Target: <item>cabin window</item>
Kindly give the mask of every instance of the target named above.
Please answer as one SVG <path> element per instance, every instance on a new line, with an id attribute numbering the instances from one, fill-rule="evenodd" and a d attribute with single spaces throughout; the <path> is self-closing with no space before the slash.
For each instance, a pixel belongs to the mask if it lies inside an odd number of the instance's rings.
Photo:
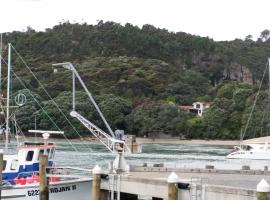
<path id="1" fill-rule="evenodd" d="M 32 161 L 33 160 L 34 152 L 35 151 L 28 151 L 26 159 L 26 161 Z"/>
<path id="2" fill-rule="evenodd" d="M 47 152 L 48 157 L 50 153 L 50 149 L 45 150 L 47 151 Z"/>
<path id="3" fill-rule="evenodd" d="M 12 160 L 10 168 L 10 170 L 17 170 L 18 166 L 18 160 L 16 159 L 14 160 Z"/>
<path id="4" fill-rule="evenodd" d="M 3 160 L 3 172 L 5 170 L 7 162 L 6 160 Z"/>
<path id="5" fill-rule="evenodd" d="M 200 108 L 200 104 L 196 104 L 196 108 L 199 109 Z"/>

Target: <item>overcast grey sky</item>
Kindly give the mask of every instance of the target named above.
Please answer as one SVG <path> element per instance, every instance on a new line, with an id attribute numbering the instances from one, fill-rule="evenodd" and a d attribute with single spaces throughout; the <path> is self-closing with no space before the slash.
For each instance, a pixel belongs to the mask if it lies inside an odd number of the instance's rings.
<path id="1" fill-rule="evenodd" d="M 270 29 L 270 11 L 270 0 L 0 0 L 0 32 L 7 32 L 15 30 L 20 31 L 25 30 L 28 25 L 37 30 L 43 30 L 51 27 L 57 24 L 63 20 L 82 22 L 86 22 L 89 24 L 96 24 L 97 20 L 114 21 L 124 25 L 127 22 L 140 27 L 144 24 L 151 24 L 157 27 L 166 29 L 176 32 L 180 31 L 202 36 L 208 36 L 216 40 L 232 40 L 236 38 L 244 39 L 249 33 L 255 38 L 259 37 L 260 32 L 266 29 Z"/>

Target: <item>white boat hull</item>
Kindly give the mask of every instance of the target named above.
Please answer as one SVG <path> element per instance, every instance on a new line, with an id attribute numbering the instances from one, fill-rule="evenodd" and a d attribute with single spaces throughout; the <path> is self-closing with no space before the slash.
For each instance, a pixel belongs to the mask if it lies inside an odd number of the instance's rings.
<path id="1" fill-rule="evenodd" d="M 49 199 L 52 200 L 87 200 L 91 199 L 92 191 L 92 180 L 90 179 L 78 179 L 80 180 L 63 181 L 51 184 L 50 183 L 49 190 Z M 35 185 L 31 185 L 15 186 L 11 188 L 4 188 L 3 187 L 1 199 L 17 200 L 39 200 L 39 186 L 40 185 L 36 184 Z"/>
<path id="2" fill-rule="evenodd" d="M 257 152 L 249 151 L 237 151 L 239 152 L 234 152 L 228 155 L 227 158 L 232 159 L 246 159 L 263 160 L 270 160 L 270 152 L 268 151 L 255 151 Z"/>

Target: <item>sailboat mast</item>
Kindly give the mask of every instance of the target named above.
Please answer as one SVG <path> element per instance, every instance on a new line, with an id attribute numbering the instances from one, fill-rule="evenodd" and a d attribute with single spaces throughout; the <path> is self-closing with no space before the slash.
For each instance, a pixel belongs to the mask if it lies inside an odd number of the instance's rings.
<path id="1" fill-rule="evenodd" d="M 269 86 L 268 90 L 269 88 L 269 101 L 270 99 L 270 58 L 268 58 L 268 67 L 269 71 L 268 76 L 269 80 L 268 84 Z"/>
<path id="2" fill-rule="evenodd" d="M 10 81 L 11 65 L 11 45 L 9 42 L 8 47 L 8 64 L 7 81 L 7 101 L 6 110 L 7 108 L 6 113 L 6 126 L 5 137 L 6 141 L 5 142 L 5 146 L 6 150 L 8 149 L 9 137 L 9 114 L 10 116 L 9 112 L 10 98 Z"/>

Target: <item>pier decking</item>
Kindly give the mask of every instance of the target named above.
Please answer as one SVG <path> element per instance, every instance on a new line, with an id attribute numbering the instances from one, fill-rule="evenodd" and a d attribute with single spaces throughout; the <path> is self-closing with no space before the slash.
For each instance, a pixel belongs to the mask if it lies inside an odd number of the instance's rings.
<path id="1" fill-rule="evenodd" d="M 256 200 L 256 185 L 263 179 L 270 181 L 269 171 L 249 170 L 238 170 L 194 169 L 174 169 L 159 167 L 132 167 L 131 172 L 119 175 L 109 175 L 105 178 L 101 178 L 101 189 L 104 191 L 118 191 L 118 192 L 151 197 L 154 199 L 168 199 L 168 184 L 167 179 L 173 170 L 179 176 L 178 183 L 188 183 L 190 187 L 184 188 L 182 184 L 177 184 L 178 188 L 178 199 L 185 200 L 195 199 L 198 200 L 225 200 L 229 199 L 248 200 Z"/>

